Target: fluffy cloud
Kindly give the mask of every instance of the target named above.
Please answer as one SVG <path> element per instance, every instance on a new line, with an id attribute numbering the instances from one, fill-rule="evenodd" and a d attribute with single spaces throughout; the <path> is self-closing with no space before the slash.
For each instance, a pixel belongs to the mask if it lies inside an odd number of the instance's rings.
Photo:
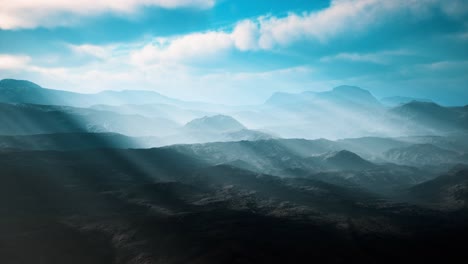
<path id="1" fill-rule="evenodd" d="M 437 10 L 454 19 L 458 19 L 462 15 L 468 14 L 468 5 L 459 0 L 442 1 L 428 0 L 394 0 L 390 1 L 370 0 L 334 0 L 328 8 L 319 11 L 305 12 L 301 14 L 291 13 L 284 17 L 266 16 L 238 22 L 230 31 L 213 31 L 202 33 L 197 33 L 165 40 L 164 42 L 150 43 L 134 53 L 132 60 L 138 64 L 188 60 L 198 57 L 205 58 L 233 48 L 243 51 L 263 49 L 267 50 L 284 47 L 301 40 L 313 40 L 321 42 L 326 42 L 343 33 L 354 33 L 366 30 L 370 27 L 376 26 L 397 16 L 403 14 L 409 19 L 423 19 L 431 16 Z M 339 54 L 334 57 L 324 58 L 324 61 L 331 60 L 341 60 L 364 61 L 383 64 L 387 61 L 386 57 L 393 55 L 404 55 L 400 53 L 385 52 L 381 54 L 368 54 L 346 53 Z"/>
<path id="2" fill-rule="evenodd" d="M 463 0 L 450 0 L 446 1 L 426 0 L 394 0 L 390 1 L 372 0 L 334 0 L 329 7 L 320 11 L 308 12 L 300 14 L 291 13 L 287 16 L 282 18 L 272 17 L 263 17 L 259 19 L 259 27 L 260 33 L 259 45 L 263 48 L 271 48 L 277 45 L 284 46 L 301 39 L 315 39 L 322 42 L 326 42 L 331 38 L 339 34 L 347 32 L 358 32 L 366 29 L 370 26 L 375 26 L 383 22 L 394 18 L 398 15 L 404 14 L 407 19 L 420 19 L 426 17 L 431 16 L 434 11 L 439 9 L 446 15 L 456 19 L 468 15 L 468 4 Z"/>
<path id="3" fill-rule="evenodd" d="M 257 24 L 250 20 L 246 20 L 238 23 L 231 34 L 234 43 L 237 48 L 242 51 L 250 50 L 254 50 L 258 48 L 258 41 L 260 34 L 260 32 Z"/>
<path id="4" fill-rule="evenodd" d="M 112 54 L 112 50 L 115 48 L 112 46 L 102 46 L 86 44 L 82 44 L 84 45 L 69 45 L 69 47 L 75 54 L 82 55 L 87 55 L 98 58 L 103 59 L 109 58 Z"/>
<path id="5" fill-rule="evenodd" d="M 205 8 L 210 8 L 215 4 L 215 0 L 98 0 L 100 1 L 88 0 L 73 1 L 67 0 L 0 0 L 0 29 L 33 28 L 43 26 L 48 26 L 67 25 L 76 22 L 77 17 L 86 16 L 90 16 L 108 12 L 120 14 L 132 14 L 142 7 L 149 6 L 155 6 L 168 9 L 172 9 L 182 7 Z"/>
<path id="6" fill-rule="evenodd" d="M 173 39 L 159 39 L 155 42 L 145 45 L 142 49 L 132 52 L 131 57 L 131 62 L 137 65 L 154 64 L 164 62 L 179 62 L 183 61 L 187 62 L 199 58 L 206 58 L 228 49 L 232 47 L 233 43 L 230 34 L 223 32 L 207 32 L 203 33 L 198 33 L 187 35 Z"/>
<path id="7" fill-rule="evenodd" d="M 14 70 L 21 69 L 28 65 L 31 59 L 29 56 L 21 55 L 16 55 L 0 54 L 0 69 L 3 70 Z"/>

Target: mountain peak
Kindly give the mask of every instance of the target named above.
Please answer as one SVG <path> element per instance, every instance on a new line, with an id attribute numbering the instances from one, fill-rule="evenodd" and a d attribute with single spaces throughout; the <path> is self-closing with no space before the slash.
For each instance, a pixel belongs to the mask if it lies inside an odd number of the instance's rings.
<path id="1" fill-rule="evenodd" d="M 296 94 L 287 93 L 283 92 L 274 92 L 265 102 L 265 104 L 273 105 L 277 105 L 290 104 L 297 101 L 299 98 L 300 97 Z"/>
<path id="2" fill-rule="evenodd" d="M 417 101 L 413 100 L 413 101 L 407 103 L 393 108 L 393 111 L 402 112 L 419 112 L 431 115 L 434 114 L 441 112 L 444 112 L 451 111 L 433 102 L 427 102 Z"/>
<path id="3" fill-rule="evenodd" d="M 23 89 L 25 88 L 30 89 L 41 89 L 42 87 L 32 82 L 26 80 L 6 79 L 2 79 L 4 80 L 0 80 L 0 88 L 4 88 Z"/>
<path id="4" fill-rule="evenodd" d="M 347 104 L 348 106 L 369 107 L 380 107 L 381 105 L 380 103 L 369 91 L 356 86 L 343 85 L 334 88 L 329 91 L 318 93 L 319 98 L 327 100 L 333 102 L 341 104 Z"/>
<path id="5" fill-rule="evenodd" d="M 419 98 L 400 96 L 393 96 L 389 97 L 385 97 L 380 99 L 380 103 L 381 102 L 386 105 L 389 106 L 393 107 L 406 104 L 414 101 L 425 102 L 435 102 L 431 100 L 424 98 Z"/>
<path id="6" fill-rule="evenodd" d="M 339 150 L 341 151 L 336 151 L 325 154 L 324 158 L 328 160 L 329 159 L 339 159 L 343 158 L 348 159 L 362 159 L 360 156 L 350 151 L 346 150 Z"/>
<path id="7" fill-rule="evenodd" d="M 420 101 L 416 100 L 412 100 L 406 104 L 404 104 L 404 106 L 411 107 L 426 107 L 437 108 L 441 108 L 441 106 L 434 102 Z"/>
<path id="8" fill-rule="evenodd" d="M 194 119 L 186 124 L 185 127 L 191 129 L 202 130 L 209 129 L 207 130 L 230 131 L 235 131 L 245 129 L 243 125 L 235 119 L 230 116 L 218 114 L 218 115 L 209 116 L 205 116 L 201 118 Z"/>
<path id="9" fill-rule="evenodd" d="M 352 170 L 359 169 L 366 169 L 375 166 L 370 162 L 362 158 L 358 155 L 350 151 L 346 150 L 342 150 L 340 151 L 332 152 L 322 156 L 323 160 L 327 162 L 330 166 L 335 167 L 341 169 L 348 169 Z"/>
<path id="10" fill-rule="evenodd" d="M 356 86 L 344 85 L 340 85 L 342 86 L 338 86 L 332 89 L 333 92 L 344 93 L 363 93 L 370 94 L 370 92 L 369 91 Z"/>

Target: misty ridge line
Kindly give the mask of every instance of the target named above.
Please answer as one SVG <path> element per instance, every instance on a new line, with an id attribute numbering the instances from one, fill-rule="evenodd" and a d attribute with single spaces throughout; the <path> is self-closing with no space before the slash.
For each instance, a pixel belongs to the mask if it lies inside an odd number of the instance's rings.
<path id="1" fill-rule="evenodd" d="M 95 94 L 82 94 L 42 88 L 32 82 L 6 79 L 0 82 L 0 102 L 14 104 L 22 103 L 31 105 L 27 106 L 28 110 L 23 109 L 18 118 L 26 118 L 25 124 L 31 123 L 24 111 L 32 111 L 45 118 L 53 110 L 72 117 L 79 123 L 81 128 L 64 128 L 56 132 L 108 132 L 140 137 L 145 136 L 158 137 L 162 144 L 189 143 L 200 143 L 212 141 L 252 140 L 280 137 L 285 138 L 305 138 L 310 139 L 323 138 L 336 139 L 368 136 L 387 137 L 426 135 L 444 135 L 466 129 L 466 107 L 443 107 L 429 100 L 417 101 L 411 98 L 397 97 L 386 100 L 387 105 L 376 99 L 369 91 L 353 86 L 340 86 L 325 92 L 304 92 L 296 94 L 275 93 L 261 105 L 237 106 L 229 106 L 177 100 L 152 91 L 106 91 Z M 0 132 L 6 136 L 15 129 L 23 130 L 22 134 L 39 134 L 45 131 L 55 131 L 47 127 L 30 131 L 13 125 L 9 131 Z M 19 106 L 5 105 L 5 109 L 15 112 Z"/>
<path id="2" fill-rule="evenodd" d="M 18 88 L 42 89 L 46 91 L 55 92 L 59 92 L 69 96 L 76 95 L 85 97 L 88 96 L 91 98 L 94 96 L 102 96 L 105 101 L 105 97 L 112 97 L 112 95 L 130 95 L 133 93 L 141 93 L 141 95 L 152 95 L 160 97 L 163 100 L 167 100 L 167 102 L 172 102 L 176 101 L 188 103 L 200 103 L 217 105 L 214 103 L 209 103 L 201 101 L 185 101 L 180 99 L 169 97 L 153 90 L 124 89 L 120 90 L 104 90 L 93 93 L 82 93 L 63 90 L 55 88 L 54 89 L 43 87 L 28 80 L 6 79 L 2 79 L 0 82 L 0 87 L 7 87 L 12 86 Z M 431 99 L 414 97 L 408 97 L 396 95 L 394 96 L 384 97 L 377 101 L 386 106 L 395 106 L 399 104 L 406 103 L 413 101 L 428 102 L 435 102 Z M 306 91 L 294 93 L 276 92 L 272 93 L 270 97 L 266 98 L 265 102 L 271 101 L 278 96 L 295 96 L 311 94 L 319 94 L 323 93 L 325 94 L 335 89 L 342 87 L 353 87 L 366 93 L 370 93 L 370 92 L 356 86 L 342 85 L 331 89 L 331 90 L 319 92 L 314 92 Z M 231 106 L 234 107 L 243 105 L 226 105 L 227 107 Z"/>

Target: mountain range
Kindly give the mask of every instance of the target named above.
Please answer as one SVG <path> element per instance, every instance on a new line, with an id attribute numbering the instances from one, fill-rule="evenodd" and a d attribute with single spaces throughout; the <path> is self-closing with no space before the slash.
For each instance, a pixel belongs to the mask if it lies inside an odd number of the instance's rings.
<path id="1" fill-rule="evenodd" d="M 150 91 L 106 91 L 94 94 L 82 94 L 43 88 L 31 82 L 6 79 L 0 83 L 0 263 L 25 263 L 138 263 L 280 263 L 316 261 L 322 263 L 382 263 L 435 261 L 447 263 L 463 258 L 468 227 L 467 193 L 468 140 L 468 107 L 443 107 L 433 102 L 399 97 L 379 101 L 369 91 L 353 86 L 340 86 L 325 92 L 275 93 L 261 105 L 228 106 L 178 100 Z"/>
<path id="2" fill-rule="evenodd" d="M 412 101 L 389 108 L 377 100 L 370 92 L 355 86 L 340 86 L 325 92 L 304 92 L 300 94 L 275 93 L 263 105 L 251 106 L 227 106 L 183 101 L 167 97 L 152 91 L 106 91 L 95 94 L 81 94 L 43 88 L 31 82 L 6 79 L 0 82 L 0 102 L 11 104 L 33 104 L 75 107 L 92 107 L 86 111 L 97 110 L 94 115 L 113 112 L 113 117 L 108 119 L 124 119 L 130 115 L 144 123 L 161 123 L 158 128 L 138 132 L 120 128 L 112 122 L 106 127 L 97 126 L 94 131 L 125 133 L 132 135 L 148 135 L 162 137 L 173 134 L 174 127 L 180 127 L 193 120 L 218 115 L 229 116 L 249 129 L 280 137 L 313 138 L 323 137 L 333 139 L 359 137 L 395 137 L 425 135 L 444 135 L 468 130 L 467 107 L 444 107 L 432 102 Z M 128 119 L 118 123 L 130 125 Z"/>

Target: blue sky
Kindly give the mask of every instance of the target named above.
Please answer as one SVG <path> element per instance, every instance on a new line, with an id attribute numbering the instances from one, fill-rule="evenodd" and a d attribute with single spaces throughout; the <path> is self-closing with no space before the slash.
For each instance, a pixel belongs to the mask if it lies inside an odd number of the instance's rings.
<path id="1" fill-rule="evenodd" d="M 291 0 L 287 1 L 257 0 L 113 0 L 92 1 L 40 0 L 34 1 L 18 0 L 14 1 L 1 1 L 0 10 L 0 78 L 28 79 L 46 87 L 87 93 L 110 89 L 142 89 L 153 90 L 178 98 L 235 104 L 261 103 L 273 92 L 323 91 L 342 84 L 356 85 L 369 90 L 378 97 L 398 95 L 430 98 L 447 105 L 468 104 L 468 3 L 464 0 L 315 0 Z"/>

